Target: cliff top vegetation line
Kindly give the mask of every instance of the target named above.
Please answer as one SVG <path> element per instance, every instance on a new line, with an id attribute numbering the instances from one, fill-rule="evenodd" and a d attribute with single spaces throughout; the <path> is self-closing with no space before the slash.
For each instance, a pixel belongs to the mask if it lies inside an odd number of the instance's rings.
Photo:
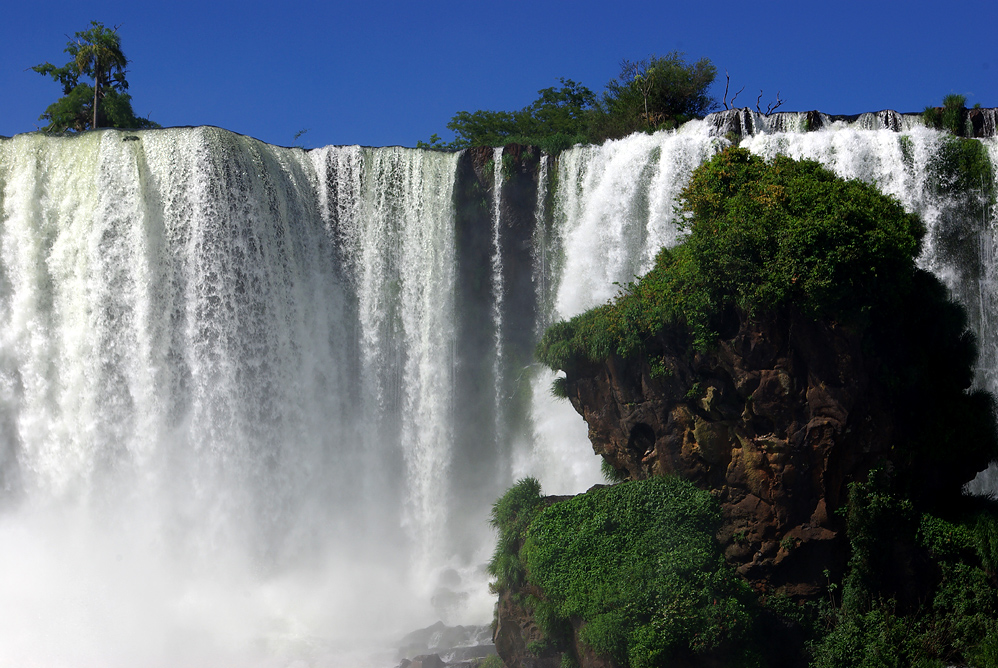
<path id="1" fill-rule="evenodd" d="M 444 142 L 435 134 L 426 142 L 419 142 L 418 147 L 454 150 L 477 146 L 495 146 L 513 143 L 537 145 L 549 153 L 555 153 L 578 143 L 599 143 L 607 139 L 623 137 L 634 132 L 676 127 L 685 121 L 703 116 L 717 107 L 717 101 L 707 93 L 716 76 L 716 67 L 706 57 L 689 64 L 683 54 L 674 51 L 664 56 L 653 56 L 640 61 L 623 60 L 619 76 L 608 82 L 602 95 L 598 96 L 585 86 L 570 79 L 560 78 L 561 87 L 542 88 L 533 104 L 516 111 L 459 111 L 446 126 L 456 134 L 453 142 Z"/>

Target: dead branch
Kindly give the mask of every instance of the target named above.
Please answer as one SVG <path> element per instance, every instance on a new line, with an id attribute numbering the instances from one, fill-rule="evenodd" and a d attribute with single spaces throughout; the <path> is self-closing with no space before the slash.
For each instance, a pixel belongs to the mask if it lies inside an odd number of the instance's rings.
<path id="1" fill-rule="evenodd" d="M 728 93 L 729 89 L 730 79 L 729 73 L 727 71 L 725 72 L 726 78 L 726 82 L 724 96 L 723 101 L 725 109 L 728 110 L 734 108 L 734 104 L 735 100 L 740 93 L 744 90 L 745 86 L 742 87 L 732 98 L 730 102 L 730 108 L 727 98 Z"/>
<path id="2" fill-rule="evenodd" d="M 770 103 L 767 109 L 766 116 L 773 112 L 777 109 L 784 104 L 785 100 L 780 100 L 780 93 L 778 90 L 775 103 Z"/>
<path id="3" fill-rule="evenodd" d="M 731 101 L 732 108 L 734 108 L 734 104 L 735 100 L 740 93 L 744 91 L 745 87 L 744 85 L 733 97 Z"/>

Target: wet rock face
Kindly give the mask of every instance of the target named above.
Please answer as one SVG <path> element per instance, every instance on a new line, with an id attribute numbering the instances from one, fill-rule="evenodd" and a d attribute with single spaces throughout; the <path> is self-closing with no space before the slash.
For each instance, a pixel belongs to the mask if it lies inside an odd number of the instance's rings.
<path id="1" fill-rule="evenodd" d="M 663 338 L 644 360 L 613 359 L 568 373 L 567 390 L 572 404 L 587 422 L 594 451 L 633 480 L 675 472 L 717 495 L 725 518 L 718 536 L 728 561 L 760 591 L 779 591 L 795 597 L 821 596 L 825 568 L 837 575 L 845 566 L 847 546 L 843 521 L 833 513 L 845 503 L 848 483 L 865 475 L 874 462 L 884 458 L 893 432 L 892 418 L 872 381 L 858 333 L 840 325 L 774 317 L 762 320 L 741 316 L 736 329 L 709 354 L 690 353 L 684 342 Z"/>

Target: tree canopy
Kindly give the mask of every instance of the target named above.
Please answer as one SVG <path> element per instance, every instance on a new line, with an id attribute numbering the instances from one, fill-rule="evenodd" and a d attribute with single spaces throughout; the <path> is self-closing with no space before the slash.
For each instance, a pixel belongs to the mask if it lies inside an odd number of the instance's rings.
<path id="1" fill-rule="evenodd" d="M 63 97 L 51 104 L 38 119 L 49 121 L 43 129 L 49 132 L 82 131 L 101 127 L 134 128 L 139 129 L 159 126 L 146 118 L 136 117 L 133 111 L 126 78 L 127 59 L 122 50 L 117 28 L 109 29 L 99 22 L 92 21 L 88 29 L 74 34 L 63 51 L 70 56 L 70 61 L 60 67 L 48 62 L 32 67 L 35 72 L 49 76 L 63 87 Z M 92 85 L 80 79 L 92 79 Z"/>
<path id="2" fill-rule="evenodd" d="M 692 118 L 700 117 L 717 107 L 717 102 L 707 93 L 716 75 L 716 69 L 706 58 L 688 64 L 681 53 L 673 52 L 663 57 L 652 56 L 642 61 L 622 61 L 620 75 L 608 83 L 602 96 L 598 96 L 585 86 L 570 79 L 559 79 L 561 86 L 542 89 L 533 103 L 517 111 L 459 111 L 446 126 L 456 135 L 452 142 L 445 143 L 435 134 L 426 142 L 419 142 L 420 147 L 454 150 L 475 146 L 496 146 L 511 143 L 535 144 L 552 154 L 578 143 L 597 143 L 609 138 L 616 138 L 638 131 L 649 131 L 673 127 Z"/>

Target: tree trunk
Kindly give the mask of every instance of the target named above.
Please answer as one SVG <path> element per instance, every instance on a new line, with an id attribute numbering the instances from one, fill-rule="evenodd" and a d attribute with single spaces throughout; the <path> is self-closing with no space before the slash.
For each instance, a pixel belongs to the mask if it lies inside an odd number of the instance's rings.
<path id="1" fill-rule="evenodd" d="M 94 87 L 93 119 L 92 129 L 97 129 L 98 125 L 98 100 L 100 83 L 99 81 L 99 77 L 95 76 Z"/>

